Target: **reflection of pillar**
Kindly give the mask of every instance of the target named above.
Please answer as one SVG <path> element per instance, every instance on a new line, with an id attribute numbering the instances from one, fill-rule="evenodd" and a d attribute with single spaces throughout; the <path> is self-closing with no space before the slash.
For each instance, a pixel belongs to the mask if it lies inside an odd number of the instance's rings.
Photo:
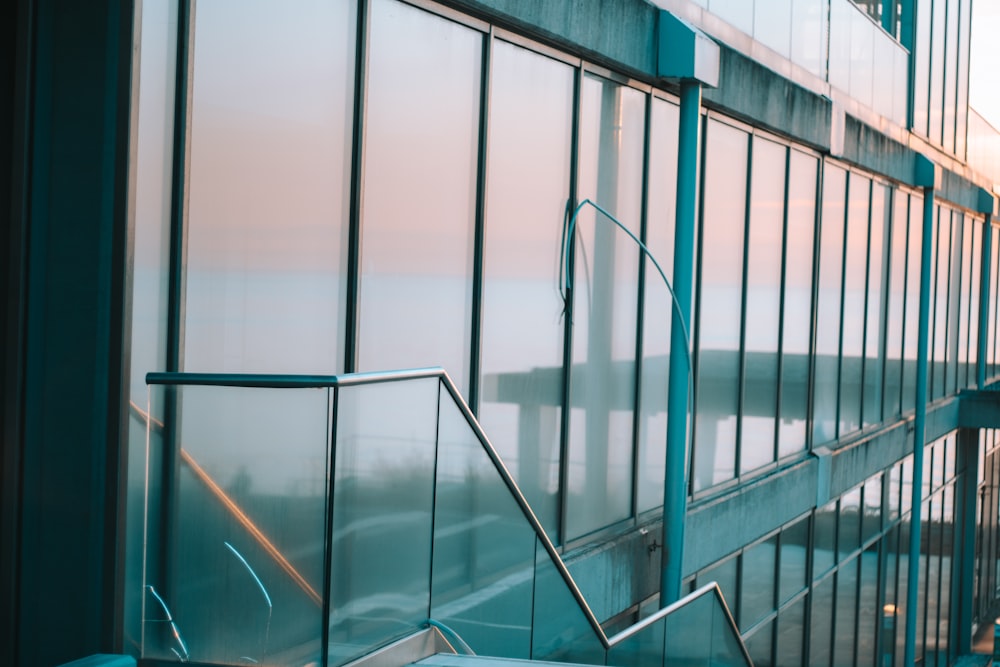
<path id="1" fill-rule="evenodd" d="M 957 479 L 955 518 L 956 554 L 952 561 L 953 573 L 952 580 L 960 583 L 955 597 L 953 622 L 949 624 L 952 636 L 948 638 L 957 648 L 959 655 L 971 654 L 971 632 L 974 609 L 974 586 L 977 502 L 978 498 L 979 432 L 974 429 L 959 429 L 957 436 L 957 454 L 956 469 L 962 472 Z"/>
<path id="2" fill-rule="evenodd" d="M 602 223 L 594 225 L 593 266 L 590 287 L 591 300 L 587 325 L 587 356 L 584 382 L 577 385 L 584 387 L 586 412 L 584 469 L 585 475 L 584 493 L 603 500 L 608 498 L 607 484 L 609 459 L 610 414 L 614 401 L 612 374 L 613 319 L 615 292 L 615 252 L 616 226 Z M 622 116 L 620 86 L 604 83 L 602 90 L 599 128 L 600 136 L 597 160 L 597 202 L 612 214 L 618 209 L 618 182 L 620 155 Z"/>

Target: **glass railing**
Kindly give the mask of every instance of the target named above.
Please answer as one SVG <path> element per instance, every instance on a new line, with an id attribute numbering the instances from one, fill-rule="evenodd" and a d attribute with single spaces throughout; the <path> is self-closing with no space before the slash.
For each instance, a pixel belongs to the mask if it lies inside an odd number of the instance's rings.
<path id="1" fill-rule="evenodd" d="M 750 665 L 750 660 L 719 590 L 713 583 L 618 634 L 609 638 L 484 433 L 444 371 L 432 370 L 322 377 L 176 374 L 150 374 L 148 383 L 165 387 L 169 417 L 164 424 L 148 419 L 145 597 L 142 650 L 144 658 L 214 664 L 343 665 L 433 622 L 448 627 L 480 655 L 594 664 L 634 665 Z"/>

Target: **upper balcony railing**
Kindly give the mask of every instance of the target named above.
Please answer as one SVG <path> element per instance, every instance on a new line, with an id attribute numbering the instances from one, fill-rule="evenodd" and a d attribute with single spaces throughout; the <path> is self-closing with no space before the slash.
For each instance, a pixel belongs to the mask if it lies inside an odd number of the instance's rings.
<path id="1" fill-rule="evenodd" d="M 751 665 L 749 656 L 717 586 L 713 583 L 609 638 L 505 467 L 446 373 L 438 369 L 339 376 L 266 376 L 157 373 L 146 376 L 149 385 L 163 385 L 166 420 L 159 423 L 136 411 L 147 423 L 146 541 L 142 655 L 153 662 L 192 660 L 204 664 L 343 665 L 432 623 L 449 627 L 480 655 L 608 665 L 665 665 L 668 659 L 695 665 Z"/>
<path id="2" fill-rule="evenodd" d="M 691 0 L 714 16 L 855 99 L 858 103 L 901 126 L 907 123 L 909 52 L 861 8 L 850 0 Z M 673 11 L 682 10 L 685 0 L 653 0 L 660 6 Z"/>

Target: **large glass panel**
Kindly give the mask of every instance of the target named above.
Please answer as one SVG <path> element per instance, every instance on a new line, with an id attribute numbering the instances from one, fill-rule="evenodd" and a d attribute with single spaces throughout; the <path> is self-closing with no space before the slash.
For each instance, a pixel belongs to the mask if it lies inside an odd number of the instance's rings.
<path id="1" fill-rule="evenodd" d="M 778 535 L 775 535 L 745 550 L 742 557 L 739 622 L 741 633 L 746 631 L 775 609 L 777 551 Z"/>
<path id="2" fill-rule="evenodd" d="M 969 84 L 970 37 L 972 0 L 961 0 L 960 16 L 956 102 L 956 132 L 955 153 L 960 160 L 965 160 L 967 153 Z"/>
<path id="3" fill-rule="evenodd" d="M 863 502 L 861 522 L 862 533 L 861 538 L 862 545 L 873 538 L 881 531 L 882 515 L 882 475 L 876 475 L 865 483 L 863 489 Z"/>
<path id="4" fill-rule="evenodd" d="M 862 424 L 866 426 L 882 422 L 882 413 L 886 324 L 886 312 L 884 298 L 888 281 L 888 267 L 885 258 L 888 247 L 888 234 L 890 230 L 890 206 L 888 186 L 878 183 L 873 183 L 871 195 L 871 207 L 868 255 L 868 275 L 864 353 L 864 374 Z"/>
<path id="5" fill-rule="evenodd" d="M 861 495 L 862 487 L 859 486 L 843 494 L 840 500 L 840 520 L 838 534 L 838 560 L 843 560 L 860 546 L 861 524 Z"/>
<path id="6" fill-rule="evenodd" d="M 708 7 L 710 12 L 718 16 L 740 30 L 749 35 L 753 35 L 754 22 L 753 3 L 740 0 L 708 0 Z"/>
<path id="7" fill-rule="evenodd" d="M 886 321 L 885 376 L 883 409 L 885 418 L 890 419 L 901 414 L 902 368 L 902 353 L 904 318 L 907 240 L 908 196 L 905 192 L 894 190 L 889 239 L 888 298 Z"/>
<path id="8" fill-rule="evenodd" d="M 638 511 L 642 512 L 662 505 L 664 476 L 667 410 L 667 385 L 672 317 L 674 310 L 672 298 L 651 261 L 644 258 L 645 268 L 641 386 L 639 409 L 639 443 L 636 469 Z M 655 98 L 652 102 L 649 148 L 647 218 L 645 243 L 673 286 L 674 229 L 677 155 L 676 139 L 679 121 L 679 111 L 677 105 Z"/>
<path id="9" fill-rule="evenodd" d="M 857 663 L 858 667 L 876 667 L 876 638 L 879 625 L 882 621 L 882 614 L 878 605 L 879 597 L 878 593 L 879 561 L 879 543 L 875 543 L 860 555 L 860 578 L 858 590 L 858 614 Z"/>
<path id="10" fill-rule="evenodd" d="M 963 311 L 964 291 L 968 292 L 968 285 L 962 281 L 963 258 L 962 254 L 965 243 L 965 226 L 963 214 L 955 210 L 952 215 L 951 242 L 949 281 L 948 326 L 946 354 L 945 393 L 955 393 L 957 389 L 957 378 L 960 343 L 960 321 Z"/>
<path id="11" fill-rule="evenodd" d="M 814 518 L 813 557 L 813 573 L 814 577 L 820 576 L 832 567 L 835 561 L 837 549 L 837 532 L 838 514 L 837 501 L 833 500 L 826 505 L 816 510 Z"/>
<path id="12" fill-rule="evenodd" d="M 829 7 L 830 14 L 829 37 L 829 65 L 828 80 L 830 84 L 845 92 L 850 92 L 851 76 L 851 30 L 853 14 L 857 13 L 850 0 L 830 0 Z"/>
<path id="13" fill-rule="evenodd" d="M 823 0 L 795 0 L 791 3 L 792 23 L 791 59 L 819 77 L 826 78 L 827 15 L 826 4 Z"/>
<path id="14" fill-rule="evenodd" d="M 779 605 L 783 604 L 806 586 L 807 582 L 807 561 L 809 530 L 810 525 L 808 516 L 783 529 L 780 536 L 780 558 L 778 600 Z"/>
<path id="15" fill-rule="evenodd" d="M 857 634 L 857 599 L 858 559 L 853 559 L 843 565 L 837 573 L 837 589 L 833 659 L 833 667 L 853 667 L 854 663 Z"/>
<path id="16" fill-rule="evenodd" d="M 923 198 L 915 195 L 910 195 L 909 224 L 906 277 L 903 356 L 904 360 L 902 406 L 904 412 L 915 409 L 916 397 L 917 345 L 918 341 L 919 323 L 920 262 L 922 242 L 922 220 Z"/>
<path id="17" fill-rule="evenodd" d="M 783 306 L 782 356 L 780 386 L 780 419 L 778 423 L 778 458 L 803 450 L 806 445 L 806 419 L 808 407 L 809 350 L 812 318 L 813 263 L 816 216 L 816 186 L 818 159 L 792 149 L 789 153 L 787 216 L 784 254 L 785 266 Z"/>
<path id="18" fill-rule="evenodd" d="M 931 45 L 931 2 L 926 1 L 916 3 L 915 32 L 913 54 L 914 63 L 913 68 L 913 130 L 925 136 L 929 136 L 928 130 L 929 114 L 929 96 Z"/>
<path id="19" fill-rule="evenodd" d="M 871 180 L 865 176 L 851 172 L 849 184 L 849 205 L 845 249 L 844 289 L 843 304 L 840 386 L 839 433 L 841 437 L 859 428 L 861 424 L 861 394 L 865 325 L 866 268 L 868 257 L 869 208 Z"/>
<path id="20" fill-rule="evenodd" d="M 365 173 L 360 272 L 358 369 L 367 371 L 434 366 L 444 367 L 461 390 L 468 391 L 473 247 L 478 145 L 482 38 L 481 34 L 394 0 L 376 0 L 372 3 L 368 70 Z"/>
<path id="21" fill-rule="evenodd" d="M 806 597 L 779 613 L 777 620 L 775 659 L 774 664 L 783 667 L 801 667 L 803 661 Z"/>
<path id="22" fill-rule="evenodd" d="M 952 392 L 966 388 L 969 384 L 969 357 L 970 305 L 974 291 L 971 281 L 973 267 L 976 263 L 973 253 L 973 238 L 976 227 L 975 221 L 971 217 L 966 219 L 961 226 L 961 255 L 956 265 L 956 276 L 958 280 L 957 335 L 953 346 L 956 353 L 954 357 L 956 381 L 952 388 Z"/>
<path id="23" fill-rule="evenodd" d="M 813 667 L 827 667 L 831 666 L 833 634 L 834 588 L 835 577 L 831 575 L 814 587 L 811 597 L 811 615 L 809 628 L 810 638 L 810 653 L 807 664 Z"/>
<path id="24" fill-rule="evenodd" d="M 667 664 L 700 666 L 723 665 L 748 665 L 740 648 L 738 636 L 729 621 L 721 604 L 715 594 L 712 592 L 701 596 L 667 617 L 665 655 L 669 657 Z"/>
<path id="25" fill-rule="evenodd" d="M 753 635 L 746 638 L 746 646 L 755 667 L 769 667 L 774 664 L 772 655 L 773 641 L 773 635 L 775 623 L 773 620 L 764 624 L 759 628 L 754 631 Z"/>
<path id="26" fill-rule="evenodd" d="M 583 612 L 542 544 L 536 540 L 533 619 L 531 636 L 533 660 L 542 660 L 591 664 L 605 664 L 605 650 Z"/>
<path id="27" fill-rule="evenodd" d="M 823 201 L 819 255 L 819 269 L 816 326 L 816 346 L 813 424 L 813 444 L 819 445 L 835 439 L 837 434 L 837 411 L 839 380 L 840 323 L 843 267 L 844 233 L 846 206 L 845 201 L 846 193 L 847 171 L 827 162 L 824 169 L 823 188 Z"/>
<path id="28" fill-rule="evenodd" d="M 439 379 L 430 378 L 411 382 L 366 385 L 339 390 L 337 402 L 335 454 L 331 524 L 333 528 L 330 563 L 330 661 L 340 665 L 395 637 L 405 635 L 422 626 L 429 614 L 435 466 Z"/>
<path id="29" fill-rule="evenodd" d="M 527 659 L 531 656 L 531 616 L 536 535 L 463 415 L 446 392 L 442 391 L 436 471 L 431 616 L 454 630 L 477 654 Z"/>
<path id="30" fill-rule="evenodd" d="M 558 471 L 562 396 L 563 330 L 563 301 L 559 292 L 562 228 L 569 188 L 573 91 L 573 71 L 568 66 L 501 41 L 495 41 L 492 59 L 489 173 L 483 258 L 482 367 L 479 420 L 549 534 L 554 537 L 557 526 Z"/>
<path id="31" fill-rule="evenodd" d="M 698 312 L 698 366 L 693 484 L 695 492 L 734 477 L 735 471 L 736 424 L 740 367 L 739 356 L 745 221 L 746 215 L 746 176 L 748 152 L 748 134 L 716 120 L 709 120 L 705 139 L 705 167 Z"/>
<path id="32" fill-rule="evenodd" d="M 942 144 L 946 150 L 953 151 L 955 146 L 955 127 L 957 112 L 956 106 L 957 88 L 957 77 L 959 73 L 958 58 L 959 14 L 960 0 L 951 0 L 946 2 L 947 8 L 946 13 L 947 19 L 944 58 L 943 107 L 942 111 L 943 131 Z"/>
<path id="33" fill-rule="evenodd" d="M 941 145 L 943 141 L 944 70 L 945 66 L 946 8 L 949 2 L 940 0 L 932 3 L 933 8 L 929 28 L 931 34 L 930 45 L 929 113 L 929 138 L 934 142 Z"/>
<path id="34" fill-rule="evenodd" d="M 145 410 L 161 422 L 164 416 L 163 393 L 161 387 L 149 387 L 148 401 L 145 373 L 166 368 L 170 208 L 174 95 L 177 34 L 177 0 L 144 3 L 138 25 L 139 73 L 142 84 L 132 100 L 138 106 L 134 161 L 135 182 L 134 187 L 135 225 L 131 228 L 132 266 L 127 278 L 131 295 L 128 397 L 129 401 L 127 492 L 125 504 L 124 589 L 124 644 L 137 647 L 141 641 L 144 497 L 147 492 L 145 463 L 147 428 Z M 160 449 L 160 430 L 150 430 L 151 448 Z M 160 478 L 159 467 L 151 466 L 149 481 Z M 163 493 L 158 484 L 149 489 L 151 499 Z M 153 542 L 151 552 L 159 551 L 161 546 Z"/>
<path id="35" fill-rule="evenodd" d="M 769 47 L 786 58 L 791 57 L 791 34 L 792 0 L 756 0 L 752 3 L 754 12 L 753 21 L 753 35 L 755 39 Z"/>
<path id="36" fill-rule="evenodd" d="M 746 309 L 744 348 L 743 400 L 740 433 L 740 472 L 745 473 L 772 462 L 775 458 L 775 416 L 777 409 L 778 384 L 777 380 L 781 292 L 783 229 L 785 193 L 785 174 L 787 150 L 785 146 L 754 136 L 752 146 L 749 232 L 747 240 Z"/>
<path id="37" fill-rule="evenodd" d="M 333 373 L 343 368 L 346 248 L 356 21 L 354 2 L 320 3 L 296 0 L 277 8 L 271 2 L 227 0 L 199 4 L 194 32 L 190 136 L 183 365 L 189 371 Z"/>
<path id="38" fill-rule="evenodd" d="M 948 309 L 951 248 L 951 211 L 943 207 L 937 207 L 935 245 L 933 255 L 935 263 L 935 282 L 933 292 L 933 343 L 930 350 L 931 366 L 930 378 L 931 398 L 939 398 L 945 394 L 945 386 L 946 350 L 948 330 Z"/>
<path id="39" fill-rule="evenodd" d="M 974 219 L 972 223 L 973 241 L 969 257 L 970 271 L 970 287 L 969 330 L 967 370 L 967 387 L 973 387 L 977 386 L 977 366 L 979 359 L 979 346 L 980 336 L 979 317 L 981 304 L 982 260 L 983 222 Z"/>
<path id="40" fill-rule="evenodd" d="M 734 616 L 738 616 L 738 557 L 732 557 L 710 567 L 698 575 L 696 584 L 700 587 L 712 582 L 717 583 Z"/>
<path id="41" fill-rule="evenodd" d="M 629 516 L 632 502 L 633 420 L 638 290 L 639 248 L 621 229 L 588 207 L 578 217 L 574 261 L 573 359 L 567 505 L 567 537 L 577 537 Z M 638 236 L 640 230 L 646 97 L 640 91 L 587 75 L 582 86 L 579 157 L 579 198 L 593 200 Z"/>
<path id="42" fill-rule="evenodd" d="M 330 393 L 324 389 L 246 389 L 210 387 L 187 387 L 177 390 L 178 422 L 173 447 L 152 454 L 171 457 L 162 464 L 177 473 L 168 497 L 167 520 L 150 516 L 153 543 L 168 544 L 158 558 L 146 564 L 147 622 L 143 654 L 148 657 L 185 658 L 198 662 L 245 663 L 244 655 L 256 662 L 271 662 L 288 650 L 301 650 L 308 656 L 318 656 L 322 622 L 329 443 Z M 173 617 L 173 623 L 154 622 L 165 618 Z"/>
<path id="43" fill-rule="evenodd" d="M 875 27 L 871 20 L 848 2 L 844 2 L 852 9 L 850 21 L 850 94 L 854 98 L 867 106 L 871 107 L 873 99 L 873 72 L 876 66 L 891 69 L 892 61 L 881 61 L 876 65 L 874 61 L 874 49 Z"/>

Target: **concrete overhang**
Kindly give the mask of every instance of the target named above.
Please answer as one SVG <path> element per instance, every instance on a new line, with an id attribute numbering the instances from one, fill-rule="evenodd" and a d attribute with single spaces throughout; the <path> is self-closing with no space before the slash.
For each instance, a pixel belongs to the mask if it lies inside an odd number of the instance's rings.
<path id="1" fill-rule="evenodd" d="M 658 20 L 657 47 L 657 77 L 670 81 L 695 81 L 704 86 L 714 88 L 718 86 L 721 57 L 719 45 L 704 33 L 666 10 L 660 10 Z"/>

